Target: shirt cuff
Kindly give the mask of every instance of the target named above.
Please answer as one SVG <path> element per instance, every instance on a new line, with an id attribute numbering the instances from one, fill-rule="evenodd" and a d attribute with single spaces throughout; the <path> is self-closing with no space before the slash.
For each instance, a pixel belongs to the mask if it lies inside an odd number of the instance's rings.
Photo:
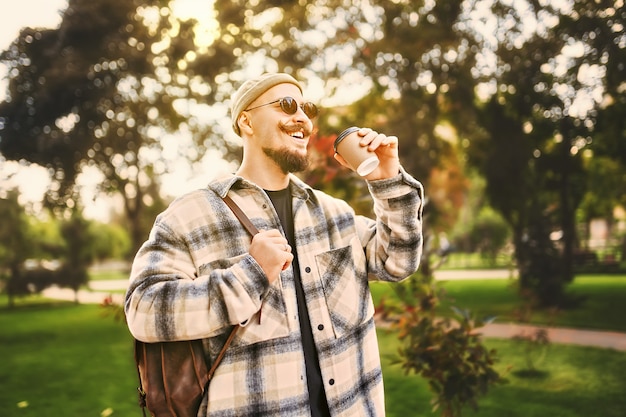
<path id="1" fill-rule="evenodd" d="M 422 184 L 405 171 L 401 165 L 398 176 L 390 178 L 371 181 L 368 181 L 368 188 L 373 197 L 377 199 L 390 199 L 400 197 L 415 191 L 417 189 L 423 201 L 423 188 Z"/>

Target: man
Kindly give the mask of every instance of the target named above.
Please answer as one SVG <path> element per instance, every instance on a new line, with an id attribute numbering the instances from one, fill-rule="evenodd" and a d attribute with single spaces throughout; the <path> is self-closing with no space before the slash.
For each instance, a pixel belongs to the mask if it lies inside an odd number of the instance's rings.
<path id="1" fill-rule="evenodd" d="M 288 74 L 266 74 L 244 83 L 231 99 L 233 129 L 243 140 L 243 161 L 237 173 L 213 181 L 206 189 L 195 191 L 177 199 L 156 220 L 149 238 L 134 260 L 125 306 L 128 324 L 134 337 L 145 342 L 196 339 L 202 338 L 208 360 L 214 359 L 233 325 L 242 325 L 218 368 L 200 408 L 199 416 L 384 416 L 384 400 L 380 362 L 368 279 L 400 281 L 418 269 L 422 246 L 422 185 L 400 168 L 397 138 L 365 129 L 359 131 L 362 144 L 375 152 L 381 161 L 378 167 L 365 178 L 374 201 L 375 220 L 359 216 L 344 202 L 310 188 L 292 173 L 307 168 L 307 147 L 317 110 L 314 104 L 303 101 L 301 84 Z M 260 230 L 252 239 L 220 198 L 228 193 Z M 342 157 L 335 156 L 341 164 L 348 166 Z"/>

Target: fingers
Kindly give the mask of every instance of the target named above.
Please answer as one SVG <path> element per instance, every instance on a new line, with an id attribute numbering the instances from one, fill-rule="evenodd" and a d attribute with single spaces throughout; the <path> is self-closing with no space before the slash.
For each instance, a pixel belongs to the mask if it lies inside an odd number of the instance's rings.
<path id="1" fill-rule="evenodd" d="M 395 136 L 388 136 L 384 134 L 375 131 L 369 128 L 361 128 L 358 133 L 362 137 L 360 143 L 363 146 L 368 146 L 369 150 L 374 151 L 381 147 L 397 147 L 398 143 L 398 138 Z"/>
<path id="2" fill-rule="evenodd" d="M 290 253 L 292 249 L 288 243 L 287 239 L 281 234 L 281 232 L 275 229 L 271 229 L 273 230 L 259 231 L 260 239 L 266 239 L 267 243 L 275 246 L 275 248 L 281 251 L 289 252 Z"/>
<path id="3" fill-rule="evenodd" d="M 400 171 L 398 140 L 397 136 L 390 135 L 390 136 L 377 132 L 369 128 L 362 128 L 357 132 L 361 138 L 360 142 L 361 146 L 367 146 L 370 151 L 375 152 L 380 162 L 379 166 L 364 178 L 369 181 L 396 177 Z"/>
<path id="4" fill-rule="evenodd" d="M 289 244 L 284 244 L 281 253 L 282 263 L 281 270 L 283 271 L 287 269 L 291 264 L 293 260 L 294 256 L 291 252 L 291 248 Z"/>
<path id="5" fill-rule="evenodd" d="M 264 271 L 270 282 L 278 278 L 280 271 L 284 270 L 290 266 L 293 259 L 292 249 L 288 242 L 277 229 L 261 231 L 253 237 L 249 251 L 250 255 L 254 258 Z"/>

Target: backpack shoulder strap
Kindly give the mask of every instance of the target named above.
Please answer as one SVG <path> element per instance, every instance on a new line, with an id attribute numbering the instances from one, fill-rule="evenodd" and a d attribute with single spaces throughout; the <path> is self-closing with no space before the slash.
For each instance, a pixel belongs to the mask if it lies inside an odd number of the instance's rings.
<path id="1" fill-rule="evenodd" d="M 258 229 L 254 225 L 247 216 L 240 208 L 230 197 L 231 196 L 226 195 L 223 199 L 249 233 L 253 236 L 258 233 Z"/>

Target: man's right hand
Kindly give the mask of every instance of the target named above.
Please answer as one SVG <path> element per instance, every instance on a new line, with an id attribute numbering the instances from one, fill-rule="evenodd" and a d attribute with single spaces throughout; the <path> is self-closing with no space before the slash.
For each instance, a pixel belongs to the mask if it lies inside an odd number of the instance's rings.
<path id="1" fill-rule="evenodd" d="M 260 231 L 253 237 L 249 251 L 250 254 L 262 268 L 271 284 L 275 280 L 279 277 L 281 271 L 289 267 L 293 259 L 293 255 L 287 241 L 283 236 L 280 231 L 276 229 Z"/>

